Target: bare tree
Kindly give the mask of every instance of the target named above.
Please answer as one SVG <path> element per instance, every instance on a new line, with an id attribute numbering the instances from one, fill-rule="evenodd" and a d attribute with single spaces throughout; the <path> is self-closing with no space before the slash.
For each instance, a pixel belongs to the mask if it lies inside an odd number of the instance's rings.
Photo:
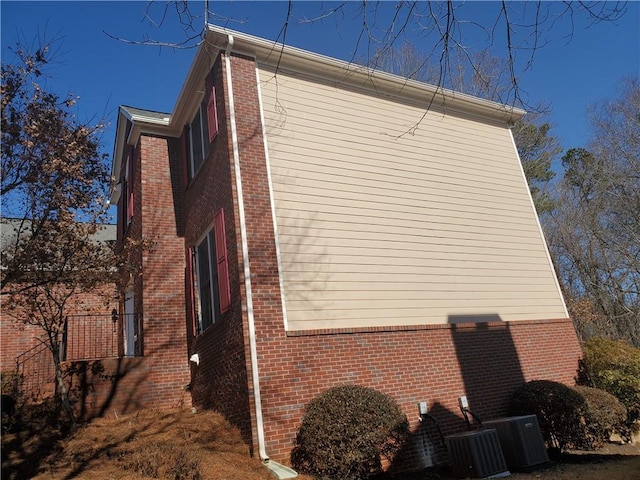
<path id="1" fill-rule="evenodd" d="M 578 325 L 584 337 L 596 334 L 623 339 L 640 347 L 640 82 L 638 77 L 622 79 L 617 97 L 593 106 L 589 112 L 592 132 L 588 148 L 571 149 L 563 156 L 564 176 L 558 185 L 557 200 L 558 208 L 545 219 L 545 225 L 563 287 L 571 306 L 575 306 Z"/>
<path id="2" fill-rule="evenodd" d="M 529 107 L 528 99 L 520 87 L 519 77 L 530 68 L 539 49 L 548 44 L 550 32 L 565 29 L 560 33 L 570 42 L 577 24 L 589 26 L 602 22 L 618 21 L 626 12 L 626 2 L 598 1 L 567 1 L 551 2 L 539 1 L 512 2 L 506 0 L 485 3 L 480 7 L 472 2 L 400 0 L 396 2 L 371 1 L 313 2 L 297 2 L 290 0 L 282 7 L 282 20 L 277 22 L 278 34 L 274 40 L 285 44 L 291 28 L 322 22 L 333 22 L 337 36 L 346 34 L 345 24 L 349 22 L 360 24 L 351 48 L 351 62 L 365 57 L 370 65 L 388 71 L 395 71 L 377 60 L 378 55 L 388 58 L 388 51 L 401 51 L 410 43 L 423 53 L 422 61 L 408 67 L 403 76 L 414 78 L 411 73 L 426 67 L 433 75 L 429 75 L 430 83 L 446 88 L 452 88 L 459 82 L 461 71 L 466 75 L 478 75 L 477 66 L 484 52 L 492 50 L 494 58 L 504 58 L 506 68 L 499 70 L 509 88 L 493 98 L 507 104 Z M 161 27 L 165 22 L 178 22 L 185 34 L 179 39 L 158 38 L 143 32 L 139 39 L 123 39 L 107 33 L 114 38 L 131 43 L 176 48 L 193 48 L 201 43 L 206 24 L 210 23 L 225 27 L 243 23 L 245 19 L 225 17 L 219 13 L 218 2 L 205 0 L 200 12 L 185 0 L 149 1 L 143 15 L 151 28 Z M 483 20 L 477 18 L 478 8 L 483 8 Z M 489 88 L 496 84 L 495 79 L 487 79 Z"/>
<path id="3" fill-rule="evenodd" d="M 102 129 L 102 124 L 92 125 L 77 121 L 71 109 L 77 99 L 71 96 L 62 98 L 44 88 L 42 81 L 50 55 L 49 46 L 43 46 L 31 54 L 18 45 L 13 63 L 2 64 L 1 102 L 2 110 L 2 205 L 4 214 L 13 218 L 3 220 L 3 236 L 1 286 L 3 315 L 10 315 L 24 323 L 39 327 L 43 334 L 41 340 L 51 352 L 55 369 L 56 393 L 73 426 L 75 418 L 62 372 L 60 351 L 62 330 L 71 298 L 81 293 L 101 291 L 105 283 L 111 281 L 117 261 L 110 245 L 95 239 L 101 225 L 109 218 L 106 196 L 109 174 L 106 157 L 101 151 L 98 135 Z"/>

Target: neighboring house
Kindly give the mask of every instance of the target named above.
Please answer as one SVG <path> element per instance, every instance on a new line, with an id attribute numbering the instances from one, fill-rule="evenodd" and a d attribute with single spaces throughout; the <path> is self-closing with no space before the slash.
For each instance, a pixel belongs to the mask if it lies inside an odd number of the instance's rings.
<path id="1" fill-rule="evenodd" d="M 123 320 L 111 313 L 117 306 L 115 299 L 116 287 L 114 283 L 109 283 L 90 293 L 77 293 L 66 303 L 67 329 L 63 332 L 65 336 L 63 358 L 71 360 L 81 360 L 114 357 L 120 356 L 124 347 L 120 345 L 122 336 L 120 332 Z M 53 394 L 53 363 L 50 352 L 47 348 L 46 332 L 40 327 L 29 324 L 19 311 L 9 311 L 3 307 L 0 319 L 0 369 L 4 374 L 17 373 L 23 376 L 24 391 L 31 397 L 47 396 Z M 1 217 L 0 222 L 0 248 L 2 255 L 11 254 L 21 236 L 27 235 L 31 225 L 27 220 Z M 117 238 L 116 225 L 103 225 L 93 237 L 98 242 L 115 242 Z M 4 307 L 6 299 L 4 295 L 1 300 Z"/>
<path id="2" fill-rule="evenodd" d="M 475 415 L 484 419 L 505 415 L 510 394 L 525 381 L 543 378 L 572 384 L 581 350 L 565 306 L 509 128 L 524 111 L 387 74 L 240 33 L 209 26 L 171 115 L 120 106 L 113 166 L 112 201 L 118 205 L 118 238 L 151 239 L 153 247 L 138 254 L 143 275 L 130 278 L 124 310 L 138 313 L 141 323 L 125 331 L 130 347 L 145 359 L 149 374 L 138 404 L 147 406 L 184 404 L 186 388 L 195 407 L 217 409 L 238 427 L 254 453 L 287 463 L 306 404 L 327 387 L 348 383 L 367 385 L 391 395 L 406 412 L 416 437 L 407 452 L 414 467 L 443 461 L 440 439 L 423 430 L 418 421 L 418 402 L 426 401 L 445 434 L 465 429 L 456 401 L 465 394 Z"/>

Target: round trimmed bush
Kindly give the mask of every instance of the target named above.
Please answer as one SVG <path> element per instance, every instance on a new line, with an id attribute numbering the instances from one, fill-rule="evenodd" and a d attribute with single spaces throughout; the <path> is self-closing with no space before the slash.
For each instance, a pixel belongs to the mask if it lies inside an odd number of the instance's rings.
<path id="1" fill-rule="evenodd" d="M 583 359 L 580 370 L 579 383 L 595 387 L 604 390 L 613 395 L 627 408 L 627 426 L 631 428 L 637 427 L 637 423 L 640 419 L 640 349 L 630 346 L 623 342 L 599 338 L 592 338 L 583 345 Z"/>
<path id="2" fill-rule="evenodd" d="M 629 432 L 626 424 L 627 410 L 623 404 L 614 396 L 603 390 L 595 388 L 583 386 L 572 387 L 584 398 L 586 406 L 584 413 L 585 442 L 592 448 L 595 449 L 602 447 L 609 439 L 612 433 L 616 433 L 626 438 L 629 438 Z"/>
<path id="3" fill-rule="evenodd" d="M 583 416 L 586 409 L 586 403 L 582 395 L 568 386 L 557 382 L 545 380 L 535 380 L 522 385 L 511 397 L 509 409 L 511 415 L 521 415 L 536 414 L 543 437 L 548 447 L 563 450 L 567 448 L 584 448 L 584 439 Z"/>
<path id="4" fill-rule="evenodd" d="M 593 450 L 602 446 L 614 432 L 624 436 L 629 436 L 625 425 L 626 408 L 612 395 L 602 390 L 589 387 L 570 387 L 557 382 L 545 380 L 537 380 L 526 383 L 513 393 L 510 403 L 510 414 L 515 415 L 536 414 L 543 436 L 548 447 L 562 451 L 568 448 L 587 450 Z"/>
<path id="5" fill-rule="evenodd" d="M 319 478 L 349 480 L 364 478 L 373 473 L 379 473 L 381 469 L 381 456 L 386 457 L 390 462 L 402 446 L 409 432 L 406 416 L 391 397 L 372 388 L 354 385 L 344 385 L 329 389 L 319 395 L 307 405 L 291 456 L 292 464 L 299 471 L 315 475 Z"/>

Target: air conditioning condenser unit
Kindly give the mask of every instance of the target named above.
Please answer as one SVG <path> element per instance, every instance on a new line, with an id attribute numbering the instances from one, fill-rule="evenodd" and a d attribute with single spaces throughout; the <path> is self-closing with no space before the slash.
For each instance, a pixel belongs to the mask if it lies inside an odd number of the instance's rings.
<path id="1" fill-rule="evenodd" d="M 550 463 L 536 415 L 525 415 L 496 419 L 483 422 L 483 426 L 496 429 L 508 469 L 516 470 L 532 470 Z"/>
<path id="2" fill-rule="evenodd" d="M 510 475 L 502 451 L 496 428 L 484 428 L 479 430 L 470 431 L 445 437 L 445 441 L 449 456 L 453 475 L 458 478 L 502 478 Z"/>

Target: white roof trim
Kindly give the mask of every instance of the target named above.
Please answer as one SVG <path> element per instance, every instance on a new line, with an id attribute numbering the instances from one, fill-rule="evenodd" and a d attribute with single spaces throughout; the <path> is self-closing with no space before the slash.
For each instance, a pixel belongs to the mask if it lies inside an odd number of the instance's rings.
<path id="1" fill-rule="evenodd" d="M 526 112 L 521 109 L 413 80 L 304 50 L 235 31 L 209 25 L 206 39 L 219 49 L 223 49 L 230 34 L 234 39 L 234 53 L 239 53 L 254 57 L 259 64 L 287 71 L 305 74 L 328 80 L 336 84 L 364 89 L 379 95 L 387 95 L 418 102 L 424 104 L 426 108 L 433 106 L 452 112 L 458 111 L 478 115 L 510 124 L 520 119 Z"/>

